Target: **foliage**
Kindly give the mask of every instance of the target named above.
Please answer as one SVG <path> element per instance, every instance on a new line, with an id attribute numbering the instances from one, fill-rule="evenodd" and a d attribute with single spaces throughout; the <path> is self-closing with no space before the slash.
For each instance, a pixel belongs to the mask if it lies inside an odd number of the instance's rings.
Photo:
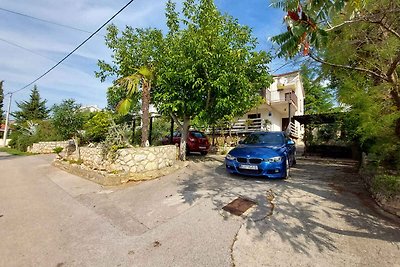
<path id="1" fill-rule="evenodd" d="M 57 147 L 53 149 L 53 152 L 57 154 L 61 153 L 63 150 L 63 148 L 61 147 Z"/>
<path id="2" fill-rule="evenodd" d="M 168 117 L 164 116 L 162 117 L 157 117 L 153 119 L 153 127 L 151 136 L 152 136 L 151 144 L 155 146 L 157 145 L 161 145 L 162 143 L 162 139 L 170 134 L 171 119 Z"/>
<path id="3" fill-rule="evenodd" d="M 396 151 L 400 150 L 400 83 L 399 78 L 400 50 L 400 22 L 398 18 L 399 2 L 387 0 L 372 1 L 368 0 L 354 1 L 337 0 L 331 1 L 287 1 L 274 1 L 275 6 L 282 8 L 288 13 L 285 19 L 288 27 L 288 31 L 272 39 L 280 45 L 280 56 L 292 57 L 298 52 L 302 52 L 316 62 L 320 63 L 326 78 L 330 80 L 332 85 L 337 91 L 338 101 L 345 104 L 351 112 L 354 129 L 352 134 L 359 137 L 361 144 L 371 152 L 378 153 L 382 162 L 391 162 L 396 165 L 400 160 L 400 153 L 391 154 L 389 147 Z M 390 168 L 397 168 L 394 164 Z"/>
<path id="4" fill-rule="evenodd" d="M 105 140 L 108 132 L 108 128 L 110 127 L 112 118 L 110 113 L 109 112 L 99 111 L 101 112 L 97 112 L 84 124 L 83 128 L 85 131 L 85 138 L 90 142 L 101 142 Z"/>
<path id="5" fill-rule="evenodd" d="M 145 29 L 126 27 L 120 36 L 118 28 L 114 25 L 110 25 L 107 30 L 106 44 L 113 52 L 113 63 L 112 65 L 100 60 L 98 63 L 100 71 L 95 74 L 103 81 L 110 76 L 116 76 L 117 78 L 114 82 L 115 86 L 119 86 L 125 88 L 125 95 L 121 98 L 117 106 L 117 110 L 122 114 L 126 114 L 136 107 L 138 100 L 138 95 L 139 89 L 141 89 L 142 103 L 142 134 L 141 145 L 144 146 L 148 138 L 149 116 L 150 93 L 155 74 L 155 67 L 159 53 L 159 48 L 162 41 L 162 34 L 160 30 L 154 29 Z"/>
<path id="6" fill-rule="evenodd" d="M 15 117 L 15 121 L 18 123 L 24 122 L 30 120 L 43 120 L 48 118 L 50 110 L 46 108 L 46 104 L 47 100 L 42 100 L 39 93 L 36 84 L 31 91 L 30 97 L 28 101 L 17 102 L 16 104 L 20 110 L 11 114 Z"/>
<path id="7" fill-rule="evenodd" d="M 119 113 L 123 114 L 127 114 L 132 108 L 135 104 L 132 100 L 132 96 L 134 100 L 136 96 L 140 86 L 142 89 L 142 112 L 141 145 L 142 147 L 146 146 L 148 140 L 150 116 L 149 112 L 150 100 L 150 92 L 152 84 L 154 80 L 154 71 L 152 67 L 141 66 L 134 74 L 122 78 L 117 80 L 117 83 L 122 86 L 126 87 L 127 91 L 127 97 L 120 102 L 117 109 Z"/>
<path id="8" fill-rule="evenodd" d="M 154 91 L 153 98 L 160 112 L 172 115 L 182 131 L 180 158 L 184 160 L 185 142 L 187 133 L 191 120 L 199 118 L 210 125 L 222 120 L 228 120 L 244 113 L 260 101 L 259 90 L 269 85 L 272 81 L 271 77 L 267 72 L 267 64 L 270 60 L 270 56 L 265 52 L 255 52 L 256 39 L 252 37 L 251 31 L 248 27 L 240 25 L 237 20 L 227 15 L 222 15 L 212 0 L 188 0 L 183 3 L 182 16 L 176 11 L 174 2 L 168 1 L 166 10 L 167 22 L 169 32 L 165 38 L 161 52 L 157 72 L 157 87 Z"/>
<path id="9" fill-rule="evenodd" d="M 126 89 L 120 86 L 112 86 L 107 89 L 107 109 L 113 112 L 117 112 L 117 107 L 120 102 L 126 97 Z M 140 95 L 138 91 L 136 95 L 132 95 L 131 100 L 132 98 L 132 104 L 131 108 L 128 113 L 136 113 L 140 110 L 139 103 Z M 133 104 L 136 103 L 136 105 Z"/>
<path id="10" fill-rule="evenodd" d="M 24 152 L 21 151 L 17 149 L 5 147 L 0 147 L 0 152 L 4 152 L 12 155 L 19 156 L 24 156 L 33 155 L 32 153 Z"/>
<path id="11" fill-rule="evenodd" d="M 21 151 L 26 151 L 28 146 L 30 146 L 34 143 L 45 141 L 57 141 L 62 139 L 58 134 L 57 130 L 53 126 L 50 121 L 26 121 L 28 122 L 21 123 L 17 125 L 15 130 L 10 135 L 11 140 L 8 145 L 13 148 L 17 149 Z"/>
<path id="12" fill-rule="evenodd" d="M 379 174 L 375 176 L 374 177 L 372 183 L 372 187 L 375 193 L 381 193 L 388 197 L 392 197 L 398 195 L 400 195 L 400 175 Z"/>
<path id="13" fill-rule="evenodd" d="M 79 135 L 79 131 L 83 129 L 84 119 L 84 114 L 80 110 L 81 105 L 76 103 L 74 99 L 66 99 L 68 100 L 63 100 L 61 104 L 54 105 L 52 109 L 53 113 L 52 122 L 61 137 L 65 140 L 73 137 Z"/>
<path id="14" fill-rule="evenodd" d="M 321 79 L 317 72 L 310 68 L 305 65 L 301 66 L 301 74 L 303 86 L 305 92 L 304 107 L 304 114 L 314 114 L 327 113 L 332 111 L 333 105 L 333 97 L 329 87 L 321 85 Z"/>
<path id="15" fill-rule="evenodd" d="M 132 131 L 131 127 L 126 124 L 121 124 L 117 125 L 114 121 L 111 121 L 111 125 L 110 126 L 105 140 L 102 144 L 102 148 L 103 154 L 104 157 L 109 156 L 112 158 L 115 156 L 115 152 L 119 149 L 124 148 L 131 147 L 130 143 L 131 135 L 131 131 Z"/>

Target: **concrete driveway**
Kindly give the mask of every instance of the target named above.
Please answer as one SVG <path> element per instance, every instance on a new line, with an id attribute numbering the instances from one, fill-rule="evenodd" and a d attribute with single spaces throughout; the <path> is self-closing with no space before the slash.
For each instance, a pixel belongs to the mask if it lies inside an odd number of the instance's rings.
<path id="1" fill-rule="evenodd" d="M 176 173 L 152 181 L 115 187 L 104 187 L 64 172 L 51 166 L 53 155 L 21 157 L 11 157 L 0 153 L 0 266 L 378 266 L 400 266 L 400 225 L 398 220 L 381 212 L 368 197 L 359 180 L 352 162 L 305 160 L 299 160 L 297 166 L 291 170 L 291 178 L 287 180 L 268 180 L 231 176 L 225 173 L 222 157 L 191 157 L 189 166 Z M 239 196 L 256 201 L 256 205 L 241 216 L 234 216 L 221 208 Z"/>

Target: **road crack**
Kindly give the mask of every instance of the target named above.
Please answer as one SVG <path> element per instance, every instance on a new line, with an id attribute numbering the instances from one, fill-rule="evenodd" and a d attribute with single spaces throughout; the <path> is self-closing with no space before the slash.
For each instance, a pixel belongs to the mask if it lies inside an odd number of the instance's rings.
<path id="1" fill-rule="evenodd" d="M 232 267 L 235 267 L 236 266 L 234 257 L 233 252 L 234 254 L 234 246 L 236 242 L 238 239 L 238 235 L 241 229 L 244 224 L 245 223 L 241 224 L 238 230 L 235 235 L 231 245 L 230 248 L 231 264 Z"/>

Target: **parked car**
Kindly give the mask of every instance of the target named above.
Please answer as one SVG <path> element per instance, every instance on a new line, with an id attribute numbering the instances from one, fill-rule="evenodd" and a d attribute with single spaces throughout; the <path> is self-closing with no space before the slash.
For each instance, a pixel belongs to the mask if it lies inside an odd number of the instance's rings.
<path id="1" fill-rule="evenodd" d="M 199 152 L 203 155 L 207 155 L 210 145 L 210 144 L 207 137 L 203 132 L 197 131 L 189 131 L 187 139 L 186 150 L 187 153 L 194 152 Z M 174 132 L 172 140 L 173 144 L 177 144 L 180 145 L 181 137 L 181 133 L 179 132 Z M 162 140 L 162 144 L 165 145 L 170 143 L 170 138 L 171 137 L 167 136 Z"/>
<path id="2" fill-rule="evenodd" d="M 239 142 L 239 145 L 228 153 L 225 159 L 226 169 L 229 173 L 232 173 L 255 176 L 265 176 L 271 178 L 287 178 L 289 174 L 289 167 L 294 165 L 296 163 L 295 152 L 295 143 L 287 136 L 285 132 L 257 132 L 249 135 L 244 140 Z"/>

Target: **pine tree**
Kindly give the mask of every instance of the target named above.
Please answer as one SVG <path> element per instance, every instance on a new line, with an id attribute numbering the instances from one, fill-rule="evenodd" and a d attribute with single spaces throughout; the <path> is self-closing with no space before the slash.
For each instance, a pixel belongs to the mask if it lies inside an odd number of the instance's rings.
<path id="1" fill-rule="evenodd" d="M 17 123 L 24 122 L 30 120 L 43 120 L 48 118 L 50 110 L 46 108 L 46 104 L 47 100 L 41 100 L 39 92 L 35 84 L 31 92 L 29 101 L 15 102 L 20 110 L 12 114 L 15 118 Z"/>

